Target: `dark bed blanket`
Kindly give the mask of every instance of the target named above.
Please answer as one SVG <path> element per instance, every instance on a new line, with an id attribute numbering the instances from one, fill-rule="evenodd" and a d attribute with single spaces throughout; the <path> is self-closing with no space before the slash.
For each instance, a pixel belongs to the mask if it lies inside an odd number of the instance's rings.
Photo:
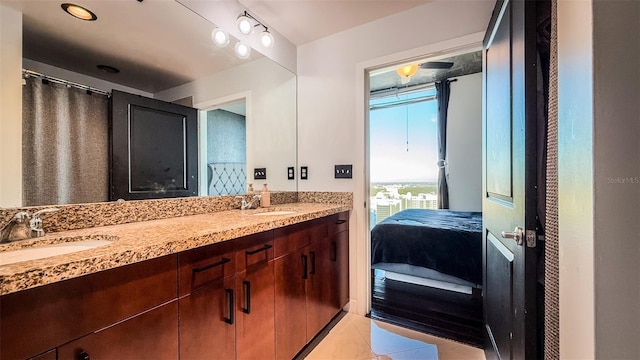
<path id="1" fill-rule="evenodd" d="M 465 212 L 445 210 L 409 209 L 395 214 L 376 225 L 371 232 L 372 246 L 372 264 L 383 262 L 388 263 L 404 263 L 428 268 L 479 284 L 482 284 L 482 246 L 481 242 L 482 222 L 481 212 Z"/>

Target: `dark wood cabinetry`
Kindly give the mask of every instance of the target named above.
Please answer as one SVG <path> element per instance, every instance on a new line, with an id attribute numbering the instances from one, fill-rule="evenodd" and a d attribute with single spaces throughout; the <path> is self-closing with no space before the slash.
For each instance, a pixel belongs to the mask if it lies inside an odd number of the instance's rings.
<path id="1" fill-rule="evenodd" d="M 346 220 L 348 213 L 333 216 L 308 222 L 303 226 L 294 226 L 275 230 L 274 242 L 276 248 L 275 273 L 276 359 L 291 359 L 348 303 L 348 224 Z"/>
<path id="2" fill-rule="evenodd" d="M 79 338 L 145 311 L 176 298 L 177 293 L 176 278 L 176 255 L 171 255 L 77 278 L 2 296 L 0 302 L 0 359 L 24 359 L 43 353 L 60 345 Z"/>
<path id="3" fill-rule="evenodd" d="M 94 359 L 98 360 L 103 359 L 176 359 L 178 355 L 178 302 L 174 300 L 126 320 L 95 332 L 58 348 L 58 360 Z"/>
<path id="4" fill-rule="evenodd" d="M 49 360 L 90 358 L 95 359 L 270 359 L 292 359 L 348 302 L 348 213 L 342 213 L 171 255 L 7 295 L 0 297 L 0 358 Z"/>
<path id="5" fill-rule="evenodd" d="M 238 295 L 238 299 L 236 307 L 236 339 L 237 359 L 273 359 L 275 355 L 274 282 L 273 243 L 272 239 L 257 239 L 236 253 L 239 271 L 236 278 L 236 288 Z M 270 232 L 271 238 L 274 233 Z"/>
<path id="6" fill-rule="evenodd" d="M 178 258 L 179 299 L 179 347 L 180 359 L 205 359 L 220 358 L 231 359 L 235 358 L 235 274 L 236 270 L 235 247 L 232 242 L 228 242 L 204 247 L 180 253 Z"/>

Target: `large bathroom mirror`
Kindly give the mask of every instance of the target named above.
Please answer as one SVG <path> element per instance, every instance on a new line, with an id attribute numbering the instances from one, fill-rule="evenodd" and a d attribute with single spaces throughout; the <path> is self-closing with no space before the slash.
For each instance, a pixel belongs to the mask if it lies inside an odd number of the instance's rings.
<path id="1" fill-rule="evenodd" d="M 86 0 L 80 4 L 95 14 L 96 21 L 87 21 L 74 18 L 63 10 L 62 1 L 3 0 L 0 4 L 22 14 L 22 67 L 42 74 L 109 91 L 113 89 L 197 108 L 199 114 L 198 127 L 199 139 L 198 194 L 203 196 L 244 193 L 250 183 L 257 190 L 266 182 L 272 191 L 297 191 L 297 181 L 288 178 L 288 168 L 296 166 L 296 75 L 253 48 L 249 59 L 239 59 L 234 52 L 235 38 L 224 48 L 217 47 L 210 39 L 214 24 L 175 1 L 167 0 L 124 1 Z M 23 174 L 2 174 L 3 179 L 21 176 L 23 185 L 31 176 L 29 165 L 23 163 Z M 255 168 L 266 169 L 266 179 L 254 179 Z M 77 201 L 46 201 L 45 203 L 20 205 L 52 205 Z M 67 191 L 79 191 L 81 187 L 71 184 Z M 0 142 L 14 141 L 2 133 Z M 0 203 L 0 207 L 13 207 L 17 205 Z M 23 142 L 33 141 L 23 135 Z M 65 177 L 64 171 L 56 176 Z"/>

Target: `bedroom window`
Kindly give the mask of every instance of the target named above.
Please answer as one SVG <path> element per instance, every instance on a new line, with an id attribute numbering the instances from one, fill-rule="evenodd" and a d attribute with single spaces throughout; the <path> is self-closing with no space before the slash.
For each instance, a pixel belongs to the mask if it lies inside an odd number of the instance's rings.
<path id="1" fill-rule="evenodd" d="M 371 94 L 370 107 L 370 206 L 370 223 L 371 227 L 388 217 L 404 209 L 415 208 L 437 209 L 437 201 L 438 148 L 437 139 L 437 101 L 435 101 L 436 90 L 432 86 L 415 91 L 408 91 L 401 94 Z"/>

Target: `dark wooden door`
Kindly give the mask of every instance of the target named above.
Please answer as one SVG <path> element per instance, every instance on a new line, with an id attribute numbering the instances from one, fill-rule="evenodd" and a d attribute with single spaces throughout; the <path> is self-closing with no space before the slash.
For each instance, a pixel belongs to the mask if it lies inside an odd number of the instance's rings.
<path id="1" fill-rule="evenodd" d="M 484 40 L 483 83 L 484 90 L 483 139 L 483 214 L 484 218 L 483 245 L 483 283 L 484 319 L 487 337 L 485 351 L 488 359 L 531 359 L 536 357 L 535 304 L 536 271 L 535 234 L 535 221 L 536 192 L 535 188 L 536 96 L 536 74 L 535 1 L 511 0 L 497 3 Z"/>
<path id="2" fill-rule="evenodd" d="M 231 276 L 223 279 L 215 281 L 194 290 L 188 295 L 179 299 L 180 322 L 179 326 L 180 344 L 180 359 L 235 359 L 235 353 L 235 277 Z"/>
<path id="3" fill-rule="evenodd" d="M 113 90 L 111 104 L 110 139 L 110 200 L 124 199 L 128 200 L 138 199 L 198 196 L 197 109 Z"/>
<path id="4" fill-rule="evenodd" d="M 307 315 L 306 304 L 305 283 L 308 275 L 309 256 L 301 250 L 298 250 L 274 260 L 275 286 L 276 359 L 291 359 L 306 345 L 306 319 Z"/>
<path id="5" fill-rule="evenodd" d="M 330 240 L 331 281 L 334 286 L 332 293 L 332 307 L 334 310 L 334 315 L 338 313 L 349 301 L 349 233 L 347 229 L 335 235 Z"/>
<path id="6" fill-rule="evenodd" d="M 266 360 L 275 358 L 275 343 L 274 262 L 273 260 L 253 265 L 237 275 L 236 287 L 238 296 L 236 311 L 236 339 L 237 359 L 262 359 Z"/>
<path id="7" fill-rule="evenodd" d="M 178 355 L 178 301 L 175 300 L 132 318 L 69 343 L 58 348 L 58 359 L 71 360 L 89 358 L 98 360 L 103 359 L 176 359 Z"/>
<path id="8" fill-rule="evenodd" d="M 308 279 L 306 280 L 307 322 L 307 341 L 309 341 L 330 321 L 334 314 L 331 304 L 332 300 L 332 293 L 336 291 L 335 284 L 331 280 L 331 274 L 330 247 L 329 238 L 324 238 L 305 248 L 304 253 L 308 254 L 309 259 L 308 272 Z"/>

